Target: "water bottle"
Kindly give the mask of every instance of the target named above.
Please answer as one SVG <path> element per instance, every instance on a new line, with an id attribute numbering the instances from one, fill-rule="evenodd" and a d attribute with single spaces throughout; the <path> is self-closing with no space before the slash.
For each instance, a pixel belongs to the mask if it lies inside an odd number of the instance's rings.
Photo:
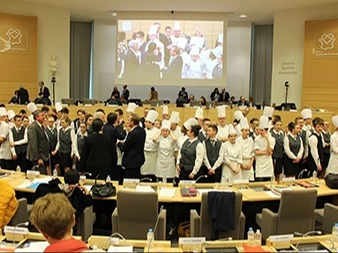
<path id="1" fill-rule="evenodd" d="M 166 184 L 167 182 L 167 177 L 165 175 L 163 178 L 163 183 Z"/>
<path id="2" fill-rule="evenodd" d="M 249 229 L 247 233 L 248 245 L 250 246 L 254 246 L 255 242 L 254 237 L 255 235 L 252 227 L 249 227 Z"/>
<path id="3" fill-rule="evenodd" d="M 58 169 L 54 168 L 53 173 L 53 177 L 54 179 L 57 178 L 58 175 L 57 170 Z"/>
<path id="4" fill-rule="evenodd" d="M 147 236 L 147 240 L 148 252 L 152 247 L 154 237 L 153 232 L 153 231 L 151 228 L 148 230 Z"/>
<path id="5" fill-rule="evenodd" d="M 107 183 L 111 182 L 111 177 L 108 175 L 106 179 L 106 182 L 109 182 Z"/>
<path id="6" fill-rule="evenodd" d="M 16 172 L 21 173 L 21 167 L 18 165 L 16 168 Z"/>
<path id="7" fill-rule="evenodd" d="M 225 188 L 226 187 L 228 186 L 228 177 L 224 175 L 222 175 L 221 184 L 221 186 Z"/>
<path id="8" fill-rule="evenodd" d="M 337 246 L 338 242 L 338 223 L 335 223 L 332 229 L 332 240 Z"/>
<path id="9" fill-rule="evenodd" d="M 315 183 L 316 185 L 317 183 L 317 171 L 315 170 L 314 169 L 313 173 L 312 177 L 313 175 L 313 179 Z"/>
<path id="10" fill-rule="evenodd" d="M 260 229 L 257 229 L 255 234 L 254 237 L 255 242 L 255 246 L 261 246 L 262 240 L 262 235 L 260 231 Z"/>

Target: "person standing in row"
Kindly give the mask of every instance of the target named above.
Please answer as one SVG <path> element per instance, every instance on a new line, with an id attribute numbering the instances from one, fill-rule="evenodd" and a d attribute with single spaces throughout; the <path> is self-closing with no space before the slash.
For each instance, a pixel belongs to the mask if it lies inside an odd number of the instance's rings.
<path id="1" fill-rule="evenodd" d="M 122 166 L 125 170 L 125 178 L 141 178 L 141 174 L 140 169 L 143 164 L 145 160 L 144 153 L 144 147 L 146 136 L 145 130 L 139 126 L 140 122 L 140 118 L 137 114 L 131 113 L 128 119 L 127 123 L 130 129 L 130 130 L 125 141 L 118 144 L 122 152 L 124 152 L 122 160 Z"/>
<path id="2" fill-rule="evenodd" d="M 286 177 L 298 177 L 299 174 L 301 170 L 301 167 L 302 163 L 301 163 L 304 151 L 303 143 L 302 139 L 300 135 L 301 129 L 301 127 L 292 122 L 291 121 L 288 125 L 288 129 L 289 131 L 287 135 L 285 136 L 284 141 L 284 173 Z"/>
<path id="3" fill-rule="evenodd" d="M 283 159 L 284 151 L 283 144 L 285 135 L 283 130 L 282 129 L 282 122 L 280 117 L 277 117 L 275 121 L 272 122 L 273 126 L 273 127 L 270 131 L 271 136 L 275 139 L 275 144 L 272 156 L 274 167 L 274 174 L 275 178 L 278 178 L 283 172 Z"/>
<path id="4" fill-rule="evenodd" d="M 331 136 L 330 140 L 331 152 L 332 150 L 328 166 L 326 170 L 326 172 L 325 176 L 329 174 L 330 173 L 338 174 L 338 165 L 337 167 L 338 161 L 338 115 L 336 115 L 332 117 L 332 123 L 335 128 L 335 131 Z"/>
<path id="5" fill-rule="evenodd" d="M 159 135 L 153 139 L 153 142 L 158 144 L 158 154 L 155 169 L 155 174 L 158 180 L 163 181 L 164 178 L 168 179 L 168 182 L 172 182 L 175 175 L 175 154 L 177 139 L 170 130 L 171 121 L 167 120 L 163 120 L 161 128 L 161 131 Z"/>

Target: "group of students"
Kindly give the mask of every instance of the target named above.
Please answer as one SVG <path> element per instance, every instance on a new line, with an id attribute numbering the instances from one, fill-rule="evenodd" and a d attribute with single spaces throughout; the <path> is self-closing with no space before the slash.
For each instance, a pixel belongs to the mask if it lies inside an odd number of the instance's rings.
<path id="1" fill-rule="evenodd" d="M 273 114 L 273 108 L 266 106 L 260 119 L 253 118 L 248 123 L 247 116 L 248 110 L 234 112 L 235 121 L 230 124 L 226 124 L 226 106 L 217 106 L 218 123 L 212 123 L 210 119 L 204 118 L 202 108 L 196 109 L 195 117 L 188 119 L 179 127 L 180 118 L 178 112 L 174 111 L 169 115 L 168 106 L 163 106 L 162 119 L 155 108 L 145 108 L 143 118 L 134 113 L 137 105 L 133 103 L 128 103 L 126 122 L 123 121 L 123 110 L 118 108 L 106 116 L 103 110 L 99 110 L 93 115 L 87 114 L 82 108 L 77 111 L 77 117 L 73 122 L 68 118 L 69 110 L 58 104 L 49 112 L 49 107 L 43 107 L 44 114 L 42 124 L 48 140 L 48 161 L 44 161 L 47 168 L 46 174 L 51 174 L 55 168 L 61 176 L 71 168 L 90 174 L 94 178 L 100 174 L 103 178 L 109 176 L 113 179 L 118 179 L 120 183 L 127 177 L 150 177 L 153 181 L 166 179 L 172 181 L 176 178 L 181 180 L 196 179 L 202 175 L 208 175 L 200 181 L 219 182 L 223 178 L 231 182 L 242 179 L 251 181 L 268 180 L 272 177 L 278 177 L 282 174 L 288 177 L 301 175 L 310 176 L 316 169 L 323 178 L 327 172 L 335 171 L 334 163 L 336 158 L 335 134 L 330 135 L 330 123 L 318 118 L 312 119 L 312 110 L 304 109 L 301 113 L 302 117 L 298 117 L 283 130 L 281 117 Z M 0 143 L 0 161 L 3 168 L 14 169 L 19 165 L 23 172 L 32 166 L 27 149 L 30 139 L 28 135 L 29 123 L 34 119 L 25 115 L 18 115 L 1 107 Z M 35 105 L 30 104 L 26 107 L 32 112 L 37 109 Z M 335 116 L 332 120 L 334 125 L 338 124 Z"/>

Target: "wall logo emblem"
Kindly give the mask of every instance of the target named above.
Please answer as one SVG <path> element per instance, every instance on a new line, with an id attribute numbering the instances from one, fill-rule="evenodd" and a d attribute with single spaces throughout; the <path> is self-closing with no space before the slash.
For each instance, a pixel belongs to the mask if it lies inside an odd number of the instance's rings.
<path id="1" fill-rule="evenodd" d="M 323 34 L 319 40 L 321 44 L 321 47 L 320 48 L 325 51 L 331 49 L 335 48 L 334 47 L 335 38 L 334 34 L 330 33 L 328 34 Z"/>
<path id="2" fill-rule="evenodd" d="M 28 30 L 27 28 L 17 27 L 8 27 L 2 26 L 0 32 L 1 30 L 0 39 L 0 53 L 12 52 L 21 53 L 27 53 L 28 49 Z"/>
<path id="3" fill-rule="evenodd" d="M 338 57 L 338 48 L 336 45 L 336 37 L 338 36 L 338 32 L 327 32 L 325 33 L 314 33 L 314 38 L 313 55 L 316 57 Z"/>

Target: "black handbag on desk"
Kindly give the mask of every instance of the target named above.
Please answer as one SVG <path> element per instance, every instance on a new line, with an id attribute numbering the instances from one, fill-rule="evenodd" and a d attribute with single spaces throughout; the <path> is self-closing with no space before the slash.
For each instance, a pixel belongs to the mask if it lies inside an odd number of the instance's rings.
<path id="1" fill-rule="evenodd" d="M 94 185 L 91 187 L 92 195 L 96 197 L 108 197 L 115 196 L 116 194 L 116 187 L 109 181 L 108 183 L 105 179 L 105 183 L 103 184 L 98 184 L 97 182 L 97 178 L 102 177 L 100 174 L 96 176 L 96 177 Z"/>
<path id="2" fill-rule="evenodd" d="M 328 187 L 332 189 L 338 189 L 338 174 L 334 174 L 330 173 L 324 178 L 325 180 L 325 182 Z"/>

